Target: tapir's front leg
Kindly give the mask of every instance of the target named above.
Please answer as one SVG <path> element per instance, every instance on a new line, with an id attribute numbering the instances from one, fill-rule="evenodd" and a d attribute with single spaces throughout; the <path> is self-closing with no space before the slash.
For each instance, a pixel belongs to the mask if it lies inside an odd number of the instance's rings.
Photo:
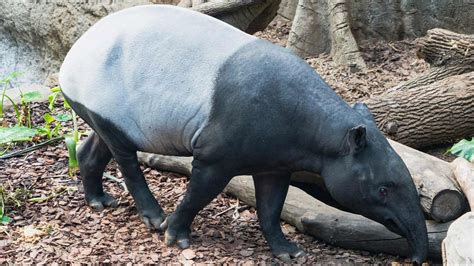
<path id="1" fill-rule="evenodd" d="M 294 244 L 289 242 L 285 237 L 280 226 L 280 216 L 289 187 L 291 174 L 289 173 L 271 173 L 269 174 L 264 174 L 254 175 L 253 177 L 256 193 L 257 210 L 259 221 L 263 234 L 271 248 L 273 254 L 284 262 L 291 262 L 291 257 L 298 257 L 306 254 Z"/>
<path id="2" fill-rule="evenodd" d="M 226 186 L 232 177 L 220 170 L 221 168 L 213 166 L 204 166 L 195 160 L 193 163 L 193 168 L 188 187 L 185 195 L 182 201 L 176 209 L 174 213 L 170 215 L 162 225 L 162 229 L 166 228 L 165 241 L 167 245 L 172 245 L 176 243 L 180 248 L 188 248 L 190 244 L 189 235 L 191 231 L 191 226 L 194 219 L 198 212 L 202 209 L 218 195 Z"/>

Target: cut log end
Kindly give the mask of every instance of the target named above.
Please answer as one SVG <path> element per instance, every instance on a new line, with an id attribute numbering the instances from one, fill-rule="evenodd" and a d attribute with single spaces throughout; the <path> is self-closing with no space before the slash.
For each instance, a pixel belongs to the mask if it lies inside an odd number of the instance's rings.
<path id="1" fill-rule="evenodd" d="M 455 219 L 463 214 L 466 208 L 466 200 L 463 195 L 463 194 L 456 190 L 446 189 L 439 192 L 433 199 L 430 213 L 433 219 L 438 222 L 445 222 L 450 221 Z"/>

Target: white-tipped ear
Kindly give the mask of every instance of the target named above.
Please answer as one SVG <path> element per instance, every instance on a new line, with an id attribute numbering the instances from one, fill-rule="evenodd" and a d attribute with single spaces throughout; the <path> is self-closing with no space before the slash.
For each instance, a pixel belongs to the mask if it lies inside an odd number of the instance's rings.
<path id="1" fill-rule="evenodd" d="M 366 127 L 363 125 L 359 125 L 357 126 L 352 128 L 348 130 L 345 137 L 340 151 L 341 155 L 347 155 L 352 154 L 362 149 L 366 146 Z"/>

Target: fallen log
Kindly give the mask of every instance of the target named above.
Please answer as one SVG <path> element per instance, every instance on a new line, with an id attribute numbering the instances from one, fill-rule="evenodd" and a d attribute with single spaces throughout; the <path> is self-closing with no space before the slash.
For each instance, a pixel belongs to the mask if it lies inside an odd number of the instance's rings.
<path id="1" fill-rule="evenodd" d="M 451 142 L 456 139 L 464 137 L 470 137 L 474 132 L 474 118 L 471 114 L 474 107 L 474 91 L 470 88 L 474 87 L 474 35 L 460 34 L 446 30 L 437 28 L 428 31 L 426 36 L 418 42 L 417 56 L 430 64 L 431 68 L 428 72 L 388 90 L 383 94 L 368 99 L 366 103 L 372 111 L 380 129 L 392 139 L 409 146 L 418 148 Z"/>
<path id="2" fill-rule="evenodd" d="M 425 213 L 430 218 L 438 222 L 445 222 L 453 220 L 461 216 L 465 211 L 467 204 L 465 197 L 454 181 L 454 175 L 449 163 L 435 157 L 419 151 L 394 141 L 389 140 L 389 142 L 405 163 L 411 174 L 420 196 L 420 202 Z"/>
<path id="3" fill-rule="evenodd" d="M 467 203 L 463 195 L 453 181 L 453 174 L 449 164 L 437 158 L 390 140 L 391 145 L 404 161 L 410 172 L 420 195 L 420 203 L 428 219 L 433 219 L 438 222 L 444 222 L 453 220 L 460 216 L 465 210 Z M 329 205 L 341 209 L 345 209 L 334 201 L 325 188 L 323 179 L 318 175 L 306 172 L 298 172 L 293 174 L 291 184 L 302 189 L 306 192 L 316 198 Z M 191 174 L 191 157 L 179 157 L 167 156 L 143 153 L 138 154 L 140 162 L 160 170 L 175 172 L 188 176 Z"/>
<path id="4" fill-rule="evenodd" d="M 474 263 L 474 212 L 470 212 L 465 214 L 461 217 L 452 223 L 448 230 L 446 238 L 442 241 L 442 247 L 443 265 L 473 265 Z"/>
<path id="5" fill-rule="evenodd" d="M 429 84 L 407 89 L 393 90 L 371 98 L 365 101 L 373 114 L 379 128 L 390 138 L 411 147 L 425 147 L 443 143 L 449 143 L 456 139 L 472 135 L 474 131 L 474 117 L 471 112 L 474 108 L 474 72 L 470 72 L 459 75 L 449 77 Z"/>
<path id="6" fill-rule="evenodd" d="M 456 65 L 467 65 L 471 66 L 471 70 L 474 70 L 474 35 L 459 34 L 445 29 L 436 28 L 427 31 L 426 37 L 422 38 L 418 45 L 419 49 L 417 55 L 433 66 L 441 66 L 453 64 Z"/>
<path id="7" fill-rule="evenodd" d="M 391 232 L 382 225 L 362 216 L 344 212 L 326 205 L 297 188 L 290 187 L 281 216 L 282 219 L 297 227 L 300 231 L 313 236 L 318 239 L 331 244 L 345 248 L 365 250 L 373 252 L 382 252 L 390 254 L 406 256 L 410 255 L 410 248 L 407 242 L 403 237 Z M 224 191 L 237 197 L 250 205 L 255 206 L 255 201 L 253 179 L 249 176 L 240 176 L 232 179 Z M 432 221 L 427 221 L 428 234 L 429 240 L 429 257 L 432 259 L 441 259 L 441 242 L 444 238 L 449 227 L 450 223 L 439 224 Z"/>
<path id="8" fill-rule="evenodd" d="M 463 158 L 456 158 L 451 164 L 454 174 L 454 176 L 461 189 L 466 197 L 470 207 L 471 211 L 474 210 L 474 164 L 468 161 Z"/>

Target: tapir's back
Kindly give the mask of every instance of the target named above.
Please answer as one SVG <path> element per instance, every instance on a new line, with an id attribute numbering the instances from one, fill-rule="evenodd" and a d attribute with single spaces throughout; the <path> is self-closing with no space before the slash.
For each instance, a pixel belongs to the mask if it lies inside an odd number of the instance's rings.
<path id="1" fill-rule="evenodd" d="M 167 154 L 183 154 L 192 152 L 191 140 L 204 125 L 210 112 L 215 79 L 220 66 L 242 46 L 255 40 L 255 38 L 211 17 L 187 9 L 170 6 L 153 5 L 136 7 L 121 11 L 102 19 L 84 34 L 74 45 L 68 54 L 61 68 L 60 75 L 60 82 L 63 92 L 71 101 L 79 103 L 86 107 L 89 111 L 106 119 L 125 133 L 134 143 L 141 150 Z"/>

